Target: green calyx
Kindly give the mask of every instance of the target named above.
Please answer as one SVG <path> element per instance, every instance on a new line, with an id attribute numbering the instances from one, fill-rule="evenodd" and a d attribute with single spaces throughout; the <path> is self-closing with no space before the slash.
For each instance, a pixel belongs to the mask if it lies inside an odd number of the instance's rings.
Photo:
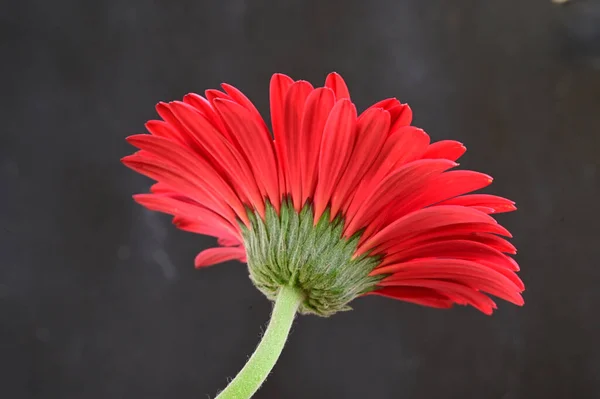
<path id="1" fill-rule="evenodd" d="M 358 296 L 375 289 L 375 285 L 382 277 L 368 275 L 380 262 L 380 257 L 365 255 L 353 259 L 360 237 L 359 232 L 348 239 L 342 237 L 344 221 L 340 215 L 330 221 L 329 208 L 314 226 L 313 206 L 307 203 L 298 214 L 289 200 L 282 203 L 279 215 L 270 203 L 266 203 L 266 212 L 264 221 L 256 212 L 248 211 L 251 224 L 250 229 L 242 224 L 242 233 L 247 254 L 247 261 L 251 279 L 257 288 L 273 301 L 283 286 L 294 287 L 302 293 L 303 299 L 298 311 L 304 314 L 315 314 L 321 316 L 329 316 L 337 312 L 350 309 L 348 303 Z"/>

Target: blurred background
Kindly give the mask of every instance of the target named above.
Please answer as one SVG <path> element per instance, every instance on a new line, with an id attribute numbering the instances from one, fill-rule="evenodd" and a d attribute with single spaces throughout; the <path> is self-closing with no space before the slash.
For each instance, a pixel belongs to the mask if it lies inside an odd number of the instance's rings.
<path id="1" fill-rule="evenodd" d="M 0 113 L 3 125 L 0 131 L 0 393 L 5 398 L 210 398 L 227 384 L 257 345 L 272 305 L 251 285 L 244 265 L 234 262 L 198 271 L 192 267 L 196 253 L 215 244 L 211 239 L 175 230 L 167 216 L 146 211 L 131 201 L 131 194 L 146 191 L 151 181 L 124 168 L 118 160 L 132 151 L 123 138 L 142 131 L 146 120 L 155 118 L 154 105 L 228 82 L 243 90 L 267 117 L 269 80 L 276 71 L 320 85 L 329 71 L 341 72 L 360 111 L 380 99 L 396 96 L 414 109 L 414 124 L 425 129 L 434 140 L 453 138 L 469 147 L 461 166 L 491 174 L 496 180 L 489 191 L 516 200 L 520 211 L 499 218 L 512 232 L 527 289 L 523 309 L 502 302 L 493 318 L 466 307 L 442 312 L 373 296 L 353 302 L 354 311 L 328 318 L 299 317 L 279 364 L 255 398 L 600 398 L 600 264 L 598 198 L 600 194 L 600 1 L 573 0 L 561 5 L 548 0 L 378 1 L 351 0 L 93 1 L 54 0 L 4 2 L 0 12 Z"/>

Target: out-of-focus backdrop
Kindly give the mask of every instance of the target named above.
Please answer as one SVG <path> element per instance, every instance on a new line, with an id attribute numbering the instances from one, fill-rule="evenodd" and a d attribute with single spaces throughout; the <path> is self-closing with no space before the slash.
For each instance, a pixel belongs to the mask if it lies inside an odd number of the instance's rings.
<path id="1" fill-rule="evenodd" d="M 268 117 L 268 80 L 275 71 L 320 84 L 331 70 L 344 75 L 359 109 L 392 95 L 413 106 L 416 125 L 425 129 L 434 140 L 453 138 L 469 147 L 462 167 L 483 171 L 496 178 L 490 191 L 516 200 L 520 211 L 499 217 L 512 232 L 527 289 L 524 309 L 502 302 L 493 318 L 463 307 L 444 312 L 380 298 L 365 298 L 354 301 L 354 310 L 328 319 L 300 316 L 278 366 L 255 398 L 600 398 L 600 235 L 598 205 L 600 194 L 600 1 L 572 1 L 559 5 L 546 0 L 382 1 L 344 0 L 104 1 L 6 1 L 0 10 L 0 116 L 0 396 L 13 399 L 176 398 L 212 398 L 241 367 L 258 342 L 272 305 L 251 285 L 244 264 L 231 263 L 196 271 L 192 260 L 199 250 L 215 244 L 211 239 L 175 230 L 167 216 L 146 211 L 132 202 L 131 194 L 146 191 L 151 181 L 124 168 L 118 160 L 132 151 L 123 138 L 143 131 L 144 122 L 155 117 L 154 104 L 229 82 L 244 91 Z"/>

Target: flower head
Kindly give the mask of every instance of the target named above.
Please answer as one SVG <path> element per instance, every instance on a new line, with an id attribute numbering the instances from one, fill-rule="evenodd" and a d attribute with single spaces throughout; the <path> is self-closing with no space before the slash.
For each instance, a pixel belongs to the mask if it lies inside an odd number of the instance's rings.
<path id="1" fill-rule="evenodd" d="M 505 238 L 512 235 L 489 215 L 515 210 L 514 202 L 493 195 L 468 193 L 487 187 L 493 180 L 486 174 L 456 169 L 456 161 L 466 150 L 461 143 L 448 140 L 432 143 L 424 130 L 411 126 L 412 110 L 394 98 L 380 101 L 358 115 L 343 79 L 334 72 L 327 77 L 324 87 L 315 88 L 307 81 L 295 81 L 281 73 L 273 76 L 270 87 L 271 132 L 252 103 L 238 89 L 223 83 L 223 91 L 207 90 L 204 97 L 190 93 L 181 102 L 159 103 L 156 109 L 162 119 L 146 123 L 149 134 L 131 136 L 127 140 L 141 151 L 122 159 L 127 166 L 157 181 L 149 194 L 134 195 L 135 200 L 149 209 L 174 215 L 174 223 L 183 230 L 217 237 L 220 247 L 204 250 L 195 259 L 197 268 L 235 259 L 248 263 L 251 281 L 272 300 L 282 286 L 293 286 L 304 295 L 299 311 L 326 316 L 348 308 L 348 302 L 361 295 L 375 294 L 442 309 L 456 304 L 472 306 L 489 315 L 497 307 L 489 294 L 521 306 L 524 286 L 515 273 L 519 266 L 509 255 L 517 252 Z"/>

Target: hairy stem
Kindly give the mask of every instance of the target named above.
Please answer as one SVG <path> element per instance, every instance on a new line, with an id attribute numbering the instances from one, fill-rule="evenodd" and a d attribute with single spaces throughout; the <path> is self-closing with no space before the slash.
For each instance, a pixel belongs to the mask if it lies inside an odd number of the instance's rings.
<path id="1" fill-rule="evenodd" d="M 293 287 L 283 286 L 277 296 L 269 324 L 260 343 L 244 367 L 225 389 L 215 399 L 246 399 L 251 397 L 260 387 L 274 366 L 281 353 L 291 328 L 297 310 L 303 299 L 303 294 Z"/>

